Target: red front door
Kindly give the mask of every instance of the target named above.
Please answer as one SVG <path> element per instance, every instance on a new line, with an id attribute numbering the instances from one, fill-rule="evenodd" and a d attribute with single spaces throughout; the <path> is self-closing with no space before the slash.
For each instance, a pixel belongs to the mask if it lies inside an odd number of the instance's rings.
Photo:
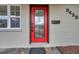
<path id="1" fill-rule="evenodd" d="M 31 22 L 30 26 L 30 31 L 31 29 L 30 34 L 31 43 L 35 42 L 39 43 L 37 42 L 48 42 L 48 6 L 46 5 L 32 5 L 30 6 L 30 10 L 31 14 L 30 12 L 31 15 L 30 24 Z"/>

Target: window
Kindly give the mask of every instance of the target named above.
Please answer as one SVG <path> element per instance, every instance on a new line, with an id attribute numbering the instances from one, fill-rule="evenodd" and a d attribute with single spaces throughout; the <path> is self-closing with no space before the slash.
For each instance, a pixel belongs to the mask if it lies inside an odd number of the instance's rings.
<path id="1" fill-rule="evenodd" d="M 20 6 L 12 6 L 10 7 L 11 11 L 11 15 L 18 16 L 20 16 Z"/>
<path id="2" fill-rule="evenodd" d="M 0 19 L 0 28 L 7 28 L 7 19 Z"/>
<path id="3" fill-rule="evenodd" d="M 2 15 L 6 16 L 4 15 L 7 15 L 7 6 L 0 6 L 0 16 Z"/>
<path id="4" fill-rule="evenodd" d="M 10 27 L 13 28 L 19 28 L 20 26 L 20 6 L 10 6 L 10 17 L 11 15 L 10 22 L 11 20 L 10 25 L 11 23 Z"/>
<path id="5" fill-rule="evenodd" d="M 18 27 L 16 28 L 20 27 L 20 18 L 13 18 L 15 17 L 11 18 L 11 27 L 13 28 L 15 28 Z"/>
<path id="6" fill-rule="evenodd" d="M 7 6 L 3 5 L 3 7 L 1 4 L 0 9 L 0 28 L 7 28 L 7 23 L 8 19 L 7 14 Z"/>
<path id="7" fill-rule="evenodd" d="M 35 37 L 38 38 L 40 37 L 41 38 L 45 37 L 44 36 L 44 10 L 40 10 L 42 9 L 38 10 L 35 10 Z"/>
<path id="8" fill-rule="evenodd" d="M 3 29 L 1 28 L 6 29 L 14 29 L 18 28 L 19 30 L 20 26 L 20 6 L 18 5 L 19 6 L 15 5 L 0 5 L 0 29 Z"/>

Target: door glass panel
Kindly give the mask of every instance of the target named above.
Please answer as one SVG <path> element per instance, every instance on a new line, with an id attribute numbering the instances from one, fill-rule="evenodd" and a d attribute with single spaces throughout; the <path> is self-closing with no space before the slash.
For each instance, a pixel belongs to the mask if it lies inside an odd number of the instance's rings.
<path id="1" fill-rule="evenodd" d="M 35 32 L 35 38 L 44 38 L 44 10 L 35 10 L 35 17 L 34 15 L 35 19 L 35 23 L 34 21 L 35 25 L 34 23 L 35 26 L 35 30 L 34 28 Z"/>

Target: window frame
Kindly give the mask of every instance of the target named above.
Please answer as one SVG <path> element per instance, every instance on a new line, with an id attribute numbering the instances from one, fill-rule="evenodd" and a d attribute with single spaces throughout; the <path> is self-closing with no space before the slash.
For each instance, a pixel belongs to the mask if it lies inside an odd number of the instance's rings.
<path id="1" fill-rule="evenodd" d="M 0 5 L 3 6 L 7 6 L 7 15 L 5 16 L 0 16 L 1 17 L 6 17 L 7 19 L 7 28 L 0 28 L 0 31 L 20 31 L 21 29 L 21 5 Z M 11 17 L 10 11 L 11 13 L 10 7 L 12 6 L 19 6 L 20 8 L 20 16 L 15 16 L 17 15 L 13 16 L 13 14 Z M 20 18 L 20 27 L 16 27 L 12 28 L 11 25 L 11 19 L 9 18 L 13 17 L 18 18 L 16 17 Z"/>

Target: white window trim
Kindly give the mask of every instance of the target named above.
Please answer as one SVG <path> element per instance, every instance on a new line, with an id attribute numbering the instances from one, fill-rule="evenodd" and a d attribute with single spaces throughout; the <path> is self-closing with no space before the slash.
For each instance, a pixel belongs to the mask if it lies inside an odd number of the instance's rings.
<path id="1" fill-rule="evenodd" d="M 1 17 L 5 17 L 9 20 L 7 20 L 8 24 L 7 22 L 7 28 L 0 28 L 0 32 L 7 31 L 21 31 L 22 30 L 21 27 L 21 5 L 4 5 L 7 6 L 7 16 L 0 16 Z M 12 17 L 16 17 L 20 18 L 20 27 L 18 28 L 11 28 L 10 25 L 11 25 L 10 22 L 11 21 L 10 18 Z M 11 16 L 10 13 L 10 6 L 20 6 L 20 16 Z M 3 6 L 3 5 L 2 4 L 2 6 Z"/>

